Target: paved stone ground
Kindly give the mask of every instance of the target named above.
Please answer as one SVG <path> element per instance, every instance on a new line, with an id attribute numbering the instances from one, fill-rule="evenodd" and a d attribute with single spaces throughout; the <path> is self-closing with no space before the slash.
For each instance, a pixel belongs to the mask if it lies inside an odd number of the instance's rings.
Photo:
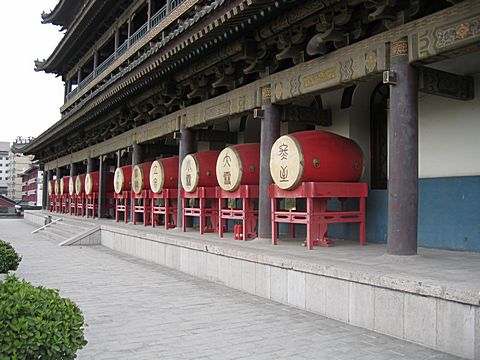
<path id="1" fill-rule="evenodd" d="M 454 357 L 366 330 L 346 325 L 330 319 L 273 302 L 112 251 L 102 247 L 60 247 L 40 236 L 31 235 L 34 226 L 19 220 L 0 220 L 0 239 L 10 241 L 24 259 L 16 274 L 32 283 L 61 289 L 61 295 L 73 299 L 83 311 L 88 325 L 86 336 L 89 342 L 84 350 L 79 353 L 79 359 L 136 359 L 362 359 L 456 359 Z"/>

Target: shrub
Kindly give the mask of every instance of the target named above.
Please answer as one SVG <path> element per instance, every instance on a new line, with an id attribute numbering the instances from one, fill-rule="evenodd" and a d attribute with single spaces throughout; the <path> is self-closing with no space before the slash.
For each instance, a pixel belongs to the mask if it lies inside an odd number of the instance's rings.
<path id="1" fill-rule="evenodd" d="M 81 311 L 73 301 L 60 297 L 58 290 L 33 286 L 24 280 L 20 281 L 15 275 L 7 275 L 3 283 L 0 283 L 0 360 L 9 359 L 45 359 L 58 360 L 75 359 L 77 351 L 85 346 L 87 342 L 83 333 L 85 324 Z"/>
<path id="2" fill-rule="evenodd" d="M 8 273 L 8 271 L 14 271 L 17 269 L 20 262 L 22 258 L 16 252 L 12 246 L 8 243 L 0 240 L 0 274 L 4 273 Z"/>

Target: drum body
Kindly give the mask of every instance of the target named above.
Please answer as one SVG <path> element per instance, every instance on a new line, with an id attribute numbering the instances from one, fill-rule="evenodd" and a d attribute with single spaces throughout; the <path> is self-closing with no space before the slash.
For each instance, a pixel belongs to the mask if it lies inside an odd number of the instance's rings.
<path id="1" fill-rule="evenodd" d="M 144 190 L 150 190 L 150 169 L 153 162 L 147 162 L 149 163 L 144 163 L 133 166 L 132 173 L 131 188 L 134 193 L 138 195 Z"/>
<path id="2" fill-rule="evenodd" d="M 240 185 L 258 185 L 259 181 L 260 146 L 258 143 L 253 143 L 251 144 L 241 144 L 230 146 L 221 151 L 218 157 L 216 165 L 216 174 L 218 183 L 221 188 L 227 191 L 236 191 Z"/>
<path id="3" fill-rule="evenodd" d="M 149 177 L 150 188 L 152 192 L 156 193 L 160 193 L 164 189 L 174 188 L 178 188 L 179 157 L 171 157 L 169 158 L 164 158 L 156 160 L 152 162 L 150 170 Z"/>
<path id="4" fill-rule="evenodd" d="M 131 189 L 132 166 L 131 165 L 127 165 L 116 169 L 114 175 L 113 183 L 114 185 L 114 189 L 115 193 L 120 194 L 124 191 L 130 191 Z"/>
<path id="5" fill-rule="evenodd" d="M 181 180 L 182 186 L 186 192 L 194 192 L 199 187 L 214 187 L 218 185 L 216 174 L 216 163 L 220 151 L 213 150 L 215 151 L 208 151 L 195 153 L 187 155 L 182 162 L 181 169 Z"/>
<path id="6" fill-rule="evenodd" d="M 348 138 L 329 132 L 317 130 L 300 132 L 282 136 L 272 145 L 270 160 L 270 169 L 271 175 L 276 185 L 285 190 L 292 190 L 301 182 L 354 182 L 359 180 L 362 175 L 364 167 L 363 154 L 361 149 L 356 142 Z"/>
<path id="7" fill-rule="evenodd" d="M 84 184 L 85 188 L 85 192 L 88 196 L 94 193 L 99 193 L 100 185 L 100 175 L 98 171 L 96 172 L 89 173 L 85 175 L 85 182 Z M 110 193 L 114 191 L 113 173 L 106 173 L 106 193 Z"/>
<path id="8" fill-rule="evenodd" d="M 67 193 L 67 189 L 69 189 L 69 187 L 70 177 L 62 177 L 64 178 L 60 179 L 60 194 L 62 195 L 66 195 Z"/>
<path id="9" fill-rule="evenodd" d="M 77 195 L 81 195 L 85 193 L 84 185 L 85 179 L 85 174 L 79 174 L 81 175 L 77 175 L 75 179 L 75 194 Z"/>

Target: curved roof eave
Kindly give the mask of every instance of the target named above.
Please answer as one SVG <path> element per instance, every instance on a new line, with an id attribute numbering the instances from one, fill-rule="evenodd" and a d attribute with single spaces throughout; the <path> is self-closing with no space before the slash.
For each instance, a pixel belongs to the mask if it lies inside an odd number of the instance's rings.
<path id="1" fill-rule="evenodd" d="M 50 24 L 61 26 L 64 28 L 68 28 L 71 24 L 75 16 L 75 12 L 79 9 L 78 5 L 79 1 L 71 0 L 60 0 L 55 7 L 55 8 L 48 13 L 44 12 L 41 15 L 43 24 L 52 23 Z"/>

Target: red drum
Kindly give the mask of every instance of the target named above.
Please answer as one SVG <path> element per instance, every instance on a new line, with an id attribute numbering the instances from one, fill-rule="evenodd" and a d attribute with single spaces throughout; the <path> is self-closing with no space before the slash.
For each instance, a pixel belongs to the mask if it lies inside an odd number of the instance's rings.
<path id="1" fill-rule="evenodd" d="M 258 185 L 259 181 L 260 146 L 258 143 L 253 143 L 251 144 L 241 144 L 230 146 L 221 151 L 216 162 L 216 174 L 218 183 L 221 188 L 227 191 L 236 191 L 240 185 Z"/>
<path id="2" fill-rule="evenodd" d="M 82 175 L 77 175 L 75 179 L 75 191 L 76 195 L 80 195 L 85 193 L 84 184 L 85 178 L 85 174 L 80 174 Z"/>
<path id="3" fill-rule="evenodd" d="M 220 152 L 215 150 L 213 151 L 208 151 L 195 153 L 187 155 L 182 162 L 181 169 L 181 180 L 182 186 L 186 192 L 194 192 L 197 187 L 213 187 L 218 186 L 217 177 L 216 179 L 215 171 L 217 159 Z"/>
<path id="4" fill-rule="evenodd" d="M 140 194 L 144 190 L 150 190 L 150 169 L 153 162 L 147 162 L 149 163 L 144 163 L 136 165 L 133 167 L 131 183 L 131 188 L 136 194 Z"/>
<path id="5" fill-rule="evenodd" d="M 60 179 L 60 194 L 62 195 L 67 194 L 67 190 L 69 187 L 69 177 L 62 177 L 64 178 Z"/>
<path id="6" fill-rule="evenodd" d="M 151 191 L 155 193 L 160 193 L 163 189 L 172 188 L 178 188 L 178 173 L 179 161 L 178 157 L 172 157 L 168 158 L 164 158 L 156 160 L 152 163 L 150 170 L 149 179 Z"/>
<path id="7" fill-rule="evenodd" d="M 294 133 L 282 136 L 272 145 L 270 160 L 270 169 L 271 175 L 276 185 L 285 190 L 292 190 L 301 182 L 313 181 L 318 182 L 354 182 L 359 180 L 362 175 L 364 167 L 363 154 L 361 148 L 353 140 L 327 131 L 314 130 Z"/>
<path id="8" fill-rule="evenodd" d="M 132 166 L 131 165 L 127 165 L 116 169 L 114 175 L 114 189 L 115 193 L 120 194 L 124 191 L 130 191 L 131 189 Z"/>
<path id="9" fill-rule="evenodd" d="M 100 175 L 98 171 L 86 174 L 84 186 L 85 186 L 85 192 L 87 195 L 91 195 L 93 193 L 97 193 L 99 192 L 100 184 Z M 114 184 L 113 178 L 113 174 L 110 173 L 106 173 L 106 193 L 110 193 L 113 192 Z"/>

